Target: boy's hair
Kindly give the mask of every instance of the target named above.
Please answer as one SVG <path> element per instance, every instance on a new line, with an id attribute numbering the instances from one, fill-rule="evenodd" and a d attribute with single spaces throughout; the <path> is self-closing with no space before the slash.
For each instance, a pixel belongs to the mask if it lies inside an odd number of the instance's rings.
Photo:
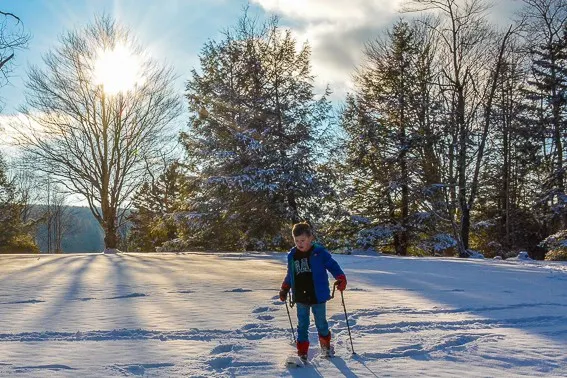
<path id="1" fill-rule="evenodd" d="M 301 235 L 313 236 L 313 231 L 311 226 L 306 222 L 301 222 L 293 225 L 292 230 L 292 234 L 295 238 Z"/>

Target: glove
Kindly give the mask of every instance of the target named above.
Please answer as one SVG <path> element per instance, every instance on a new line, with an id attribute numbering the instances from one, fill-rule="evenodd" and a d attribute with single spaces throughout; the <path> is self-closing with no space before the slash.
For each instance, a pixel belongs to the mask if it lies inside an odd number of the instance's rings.
<path id="1" fill-rule="evenodd" d="M 279 297 L 282 302 L 284 302 L 287 300 L 287 296 L 290 289 L 290 286 L 283 282 L 281 288 L 279 292 Z"/>
<path id="2" fill-rule="evenodd" d="M 337 289 L 342 292 L 343 291 L 346 289 L 347 281 L 346 276 L 343 274 L 342 274 L 338 276 L 337 275 L 335 284 L 337 285 Z"/>

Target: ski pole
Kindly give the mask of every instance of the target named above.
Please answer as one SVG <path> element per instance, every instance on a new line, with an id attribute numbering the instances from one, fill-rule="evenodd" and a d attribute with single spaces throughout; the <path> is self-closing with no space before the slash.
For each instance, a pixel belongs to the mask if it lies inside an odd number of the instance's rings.
<path id="1" fill-rule="evenodd" d="M 335 281 L 333 285 L 331 297 L 331 299 L 334 299 L 335 294 L 335 290 L 339 283 L 339 281 Z"/>
<path id="2" fill-rule="evenodd" d="M 351 332 L 349 324 L 347 312 L 344 300 L 343 291 L 340 291 L 341 295 L 342 304 L 344 311 L 346 321 L 349 335 L 351 346 L 352 354 L 356 354 L 354 350 L 352 339 Z"/>
<path id="3" fill-rule="evenodd" d="M 291 318 L 288 305 L 287 300 L 285 302 L 288 318 L 290 323 L 290 327 L 294 342 L 295 343 L 297 344 L 297 342 Z"/>

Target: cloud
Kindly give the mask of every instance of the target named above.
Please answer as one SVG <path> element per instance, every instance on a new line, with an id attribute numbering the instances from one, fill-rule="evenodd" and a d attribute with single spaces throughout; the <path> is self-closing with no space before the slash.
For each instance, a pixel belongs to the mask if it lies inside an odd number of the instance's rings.
<path id="1" fill-rule="evenodd" d="M 23 115 L 10 115 L 0 114 L 0 147 L 5 148 L 14 147 L 16 143 L 16 134 L 14 130 L 13 125 L 18 122 L 22 121 Z"/>
<path id="2" fill-rule="evenodd" d="M 360 65 L 363 59 L 364 44 L 382 37 L 386 29 L 403 15 L 399 12 L 406 0 L 251 0 L 268 13 L 275 14 L 281 17 L 283 26 L 290 26 L 294 32 L 298 42 L 308 41 L 312 49 L 312 61 L 313 73 L 316 77 L 315 87 L 320 93 L 329 84 L 333 93 L 332 99 L 336 101 L 344 101 L 345 93 L 352 90 L 352 76 L 356 67 Z M 491 22 L 505 25 L 509 24 L 511 13 L 519 7 L 514 0 L 501 0 L 489 12 L 488 17 Z"/>
<path id="3" fill-rule="evenodd" d="M 22 121 L 22 115 L 10 115 L 0 114 L 0 150 L 2 155 L 6 158 L 10 158 L 17 155 L 18 149 L 16 146 L 16 133 L 13 127 L 15 123 Z"/>
<path id="4" fill-rule="evenodd" d="M 339 102 L 344 98 L 345 94 L 352 89 L 352 75 L 355 69 L 361 63 L 365 43 L 378 37 L 399 15 L 398 11 L 403 0 L 251 0 L 256 4 L 263 8 L 266 12 L 278 15 L 282 18 L 282 25 L 291 24 L 297 38 L 298 42 L 308 41 L 312 49 L 312 61 L 313 73 L 316 77 L 316 89 L 320 92 L 329 84 L 333 93 L 332 99 Z"/>
<path id="5" fill-rule="evenodd" d="M 49 134 L 44 131 L 44 127 L 31 117 L 29 117 L 22 113 L 19 113 L 14 115 L 0 114 L 0 147 L 3 152 L 8 151 L 11 155 L 19 151 L 19 146 L 26 143 L 26 138 L 38 138 L 44 141 L 52 138 Z M 44 113 L 35 113 L 34 117 L 42 117 Z"/>
<path id="6" fill-rule="evenodd" d="M 309 22 L 326 22 L 330 20 L 336 21 L 357 22 L 366 22 L 377 16 L 396 12 L 401 0 L 253 0 L 253 2 L 259 5 L 268 12 L 274 13 L 297 20 L 301 20 Z"/>

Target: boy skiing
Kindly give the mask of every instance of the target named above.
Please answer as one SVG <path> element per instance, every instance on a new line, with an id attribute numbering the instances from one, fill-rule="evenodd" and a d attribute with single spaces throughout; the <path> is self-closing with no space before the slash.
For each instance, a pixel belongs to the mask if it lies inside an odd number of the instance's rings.
<path id="1" fill-rule="evenodd" d="M 325 356 L 332 356 L 334 351 L 331 345 L 331 335 L 326 317 L 326 303 L 331 297 L 327 274 L 328 270 L 336 280 L 337 289 L 341 291 L 345 290 L 347 282 L 346 277 L 339 265 L 331 256 L 329 252 L 322 246 L 313 244 L 314 238 L 311 226 L 306 223 L 298 223 L 293 226 L 292 231 L 295 245 L 287 255 L 287 273 L 280 290 L 279 295 L 280 300 L 285 302 L 290 289 L 292 290 L 292 298 L 297 307 L 297 317 L 298 321 L 297 354 L 304 363 L 307 359 L 309 346 L 308 331 L 310 320 L 310 310 L 312 311 L 318 333 L 321 350 L 321 354 Z"/>

